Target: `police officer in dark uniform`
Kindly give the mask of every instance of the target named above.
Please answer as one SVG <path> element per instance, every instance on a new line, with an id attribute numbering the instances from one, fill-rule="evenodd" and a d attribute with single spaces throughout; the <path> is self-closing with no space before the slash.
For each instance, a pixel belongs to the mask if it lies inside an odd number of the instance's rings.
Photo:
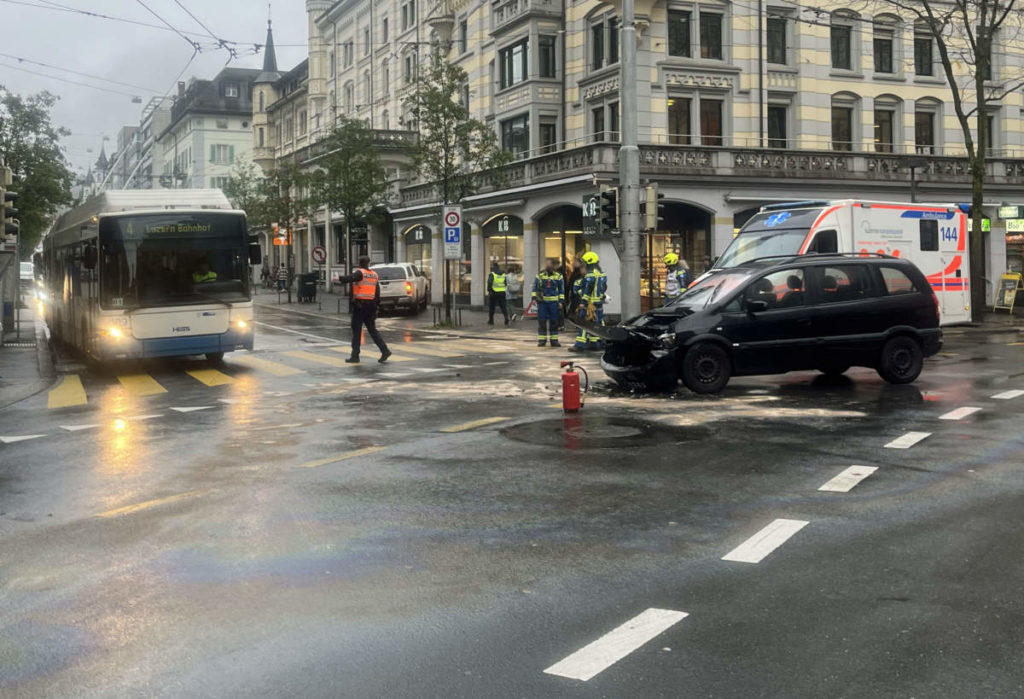
<path id="1" fill-rule="evenodd" d="M 344 361 L 352 364 L 359 363 L 362 334 L 363 325 L 381 352 L 380 363 L 384 363 L 392 354 L 376 327 L 375 323 L 380 297 L 379 275 L 370 269 L 370 257 L 363 256 L 358 259 L 358 269 L 350 275 L 338 277 L 338 283 L 352 283 L 351 313 L 352 343 L 352 355 Z"/>

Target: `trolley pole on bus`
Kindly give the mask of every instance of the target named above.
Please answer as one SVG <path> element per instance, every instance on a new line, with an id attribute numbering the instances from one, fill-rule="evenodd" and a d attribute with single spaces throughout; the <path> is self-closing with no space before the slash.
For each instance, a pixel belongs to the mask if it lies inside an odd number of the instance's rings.
<path id="1" fill-rule="evenodd" d="M 640 214 L 640 157 L 638 145 L 638 128 L 637 51 L 634 0 L 623 0 L 623 20 L 620 35 L 620 44 L 622 53 L 620 69 L 621 111 L 620 182 L 620 225 L 623 243 L 620 286 L 621 310 L 623 321 L 640 314 L 641 269 L 640 252 L 641 225 Z"/>

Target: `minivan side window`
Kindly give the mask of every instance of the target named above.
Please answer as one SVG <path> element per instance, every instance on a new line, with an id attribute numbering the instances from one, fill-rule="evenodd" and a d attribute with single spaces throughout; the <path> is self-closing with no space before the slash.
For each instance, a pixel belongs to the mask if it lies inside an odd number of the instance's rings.
<path id="1" fill-rule="evenodd" d="M 882 276 L 884 287 L 888 296 L 916 293 L 919 291 L 915 286 L 913 282 L 902 270 L 892 267 L 886 267 L 884 266 L 879 268 Z"/>
<path id="2" fill-rule="evenodd" d="M 819 291 L 818 302 L 823 304 L 844 302 L 858 300 L 872 296 L 869 272 L 867 266 L 863 265 L 849 264 L 851 265 L 838 265 L 818 268 Z"/>
<path id="3" fill-rule="evenodd" d="M 746 300 L 759 300 L 767 302 L 769 310 L 799 307 L 805 304 L 804 274 L 802 269 L 789 269 L 770 274 L 755 281 L 748 286 L 744 294 Z"/>
<path id="4" fill-rule="evenodd" d="M 815 236 L 811 245 L 808 249 L 808 252 L 821 254 L 834 253 L 838 252 L 837 230 L 825 230 L 818 232 Z"/>

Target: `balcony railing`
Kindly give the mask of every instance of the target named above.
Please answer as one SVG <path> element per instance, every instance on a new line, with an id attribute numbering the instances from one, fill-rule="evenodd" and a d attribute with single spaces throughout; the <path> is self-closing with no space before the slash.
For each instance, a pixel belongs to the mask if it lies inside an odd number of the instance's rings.
<path id="1" fill-rule="evenodd" d="M 560 14 L 561 10 L 560 0 L 496 0 L 493 5 L 491 11 L 491 33 L 498 31 L 504 26 L 532 12 L 555 15 Z"/>
<path id="2" fill-rule="evenodd" d="M 388 151 L 403 150 L 415 144 L 418 139 L 418 132 L 375 129 L 373 129 L 371 133 L 373 145 L 379 149 Z M 327 152 L 328 144 L 324 138 L 320 138 L 314 142 L 285 156 L 293 162 L 304 164 L 323 156 Z"/>

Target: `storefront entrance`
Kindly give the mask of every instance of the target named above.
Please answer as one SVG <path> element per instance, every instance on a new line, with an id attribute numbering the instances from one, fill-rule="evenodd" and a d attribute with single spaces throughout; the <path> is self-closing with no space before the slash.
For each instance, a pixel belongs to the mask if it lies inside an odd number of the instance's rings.
<path id="1" fill-rule="evenodd" d="M 486 220 L 482 226 L 485 262 L 487 269 L 481 271 L 485 278 L 485 294 L 486 292 L 486 277 L 495 263 L 508 274 L 507 295 L 510 305 L 518 310 L 522 307 L 524 276 L 523 262 L 524 258 L 523 221 L 519 217 L 504 213 L 500 213 Z"/>
<path id="2" fill-rule="evenodd" d="M 414 265 L 427 276 L 428 280 L 432 278 L 432 251 L 431 247 L 432 233 L 428 226 L 417 224 L 407 229 L 404 233 L 406 256 L 404 261 Z"/>
<path id="3" fill-rule="evenodd" d="M 540 261 L 541 267 L 549 257 L 560 261 L 563 274 L 566 278 L 567 288 L 571 288 L 574 264 L 589 248 L 582 234 L 582 210 L 579 206 L 563 205 L 551 210 L 538 219 L 538 232 L 541 242 L 541 254 Z"/>
<path id="4" fill-rule="evenodd" d="M 664 257 L 668 252 L 674 252 L 686 261 L 693 277 L 701 274 L 711 266 L 711 212 L 691 205 L 668 201 L 664 206 L 664 219 L 660 231 L 644 236 L 643 267 L 641 285 L 642 307 L 646 311 L 663 303 L 666 272 Z"/>

